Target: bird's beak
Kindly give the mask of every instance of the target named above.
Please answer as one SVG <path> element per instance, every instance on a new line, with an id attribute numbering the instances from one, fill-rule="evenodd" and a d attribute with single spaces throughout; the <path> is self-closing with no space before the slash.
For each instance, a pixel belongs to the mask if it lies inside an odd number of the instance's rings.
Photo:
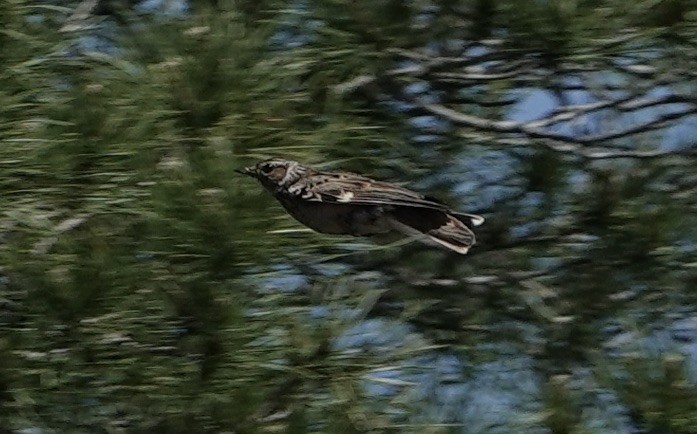
<path id="1" fill-rule="evenodd" d="M 256 171 L 254 167 L 243 167 L 245 168 L 235 169 L 233 170 L 236 172 L 245 175 L 254 177 L 256 175 Z"/>

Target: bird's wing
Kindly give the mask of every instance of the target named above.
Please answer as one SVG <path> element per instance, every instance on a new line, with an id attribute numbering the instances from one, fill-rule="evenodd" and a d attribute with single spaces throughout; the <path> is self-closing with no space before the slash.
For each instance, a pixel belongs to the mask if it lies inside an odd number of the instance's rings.
<path id="1" fill-rule="evenodd" d="M 334 203 L 343 203 L 361 205 L 386 205 L 418 207 L 449 211 L 447 206 L 413 191 L 388 183 L 373 180 L 359 175 L 347 173 L 324 173 L 320 172 L 299 181 L 289 188 L 290 193 L 300 195 L 304 200 Z"/>

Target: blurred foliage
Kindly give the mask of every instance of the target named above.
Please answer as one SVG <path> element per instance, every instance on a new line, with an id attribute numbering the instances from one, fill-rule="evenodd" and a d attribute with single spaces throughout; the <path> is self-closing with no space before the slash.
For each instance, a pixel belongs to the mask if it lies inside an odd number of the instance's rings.
<path id="1" fill-rule="evenodd" d="M 619 432 L 692 433 L 697 423 L 695 334 L 697 263 L 694 161 L 675 155 L 647 159 L 583 160 L 537 145 L 502 147 L 486 132 L 464 141 L 468 133 L 437 122 L 392 98 L 417 81 L 401 77 L 351 95 L 336 90 L 357 77 L 412 65 L 399 56 L 412 50 L 457 57 L 468 40 L 496 39 L 512 59 L 541 59 L 537 67 L 553 69 L 569 59 L 599 73 L 612 67 L 608 57 L 628 48 L 612 41 L 626 32 L 639 56 L 665 49 L 655 60 L 657 88 L 674 68 L 692 68 L 697 14 L 690 2 L 677 0 L 625 3 L 602 1 L 304 1 L 191 1 L 184 12 L 169 13 L 130 2 L 97 2 L 88 17 L 70 18 L 78 4 L 6 0 L 0 3 L 0 382 L 0 432 Z M 409 243 L 330 237 L 303 231 L 256 185 L 231 170 L 269 155 L 282 155 L 327 167 L 340 167 L 387 179 L 405 181 L 488 216 L 479 234 L 480 244 L 467 258 Z M 443 98 L 501 96 L 524 89 L 518 82 L 456 85 L 439 93 Z M 506 108 L 468 102 L 461 105 L 474 113 L 505 117 Z M 638 149 L 661 138 L 651 134 L 629 139 Z M 694 92 L 694 74 L 679 82 L 680 93 Z M 83 26 L 70 32 L 63 26 L 73 18 Z"/>

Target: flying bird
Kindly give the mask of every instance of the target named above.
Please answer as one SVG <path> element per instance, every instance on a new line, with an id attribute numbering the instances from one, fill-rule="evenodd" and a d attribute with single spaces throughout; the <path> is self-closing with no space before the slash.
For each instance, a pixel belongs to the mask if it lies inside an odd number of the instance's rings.
<path id="1" fill-rule="evenodd" d="M 277 158 L 272 158 L 235 171 L 255 178 L 278 200 L 288 213 L 301 223 L 320 233 L 360 236 L 396 231 L 415 238 L 428 244 L 436 244 L 465 255 L 471 246 L 475 244 L 475 235 L 470 228 L 483 224 L 484 218 L 478 215 L 456 212 L 441 202 L 394 184 L 375 180 L 353 173 L 320 171 L 294 161 Z"/>

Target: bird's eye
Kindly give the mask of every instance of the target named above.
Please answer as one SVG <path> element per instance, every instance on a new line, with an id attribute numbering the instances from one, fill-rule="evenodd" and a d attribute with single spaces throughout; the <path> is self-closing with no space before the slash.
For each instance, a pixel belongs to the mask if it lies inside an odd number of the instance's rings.
<path id="1" fill-rule="evenodd" d="M 267 174 L 269 174 L 273 169 L 274 168 L 270 165 L 263 165 L 260 169 L 262 173 Z"/>

